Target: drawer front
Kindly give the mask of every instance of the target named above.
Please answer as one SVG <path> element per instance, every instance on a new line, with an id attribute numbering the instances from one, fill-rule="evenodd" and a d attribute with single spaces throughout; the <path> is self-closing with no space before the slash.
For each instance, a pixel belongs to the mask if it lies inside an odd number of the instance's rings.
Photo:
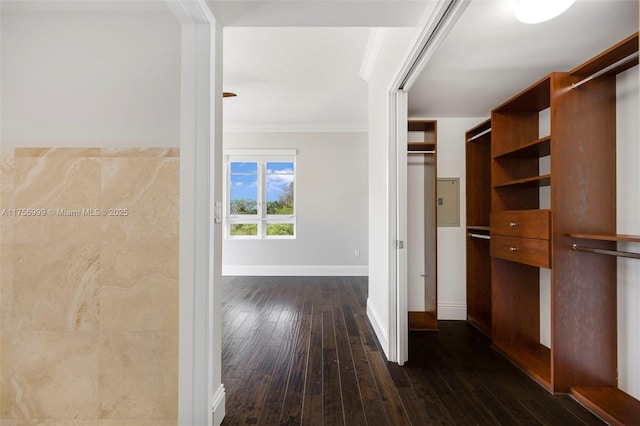
<path id="1" fill-rule="evenodd" d="M 550 268 L 549 244 L 549 240 L 536 239 L 512 237 L 496 235 L 492 235 L 490 245 L 490 253 L 492 257 L 496 257 L 502 259 L 539 267 Z"/>
<path id="2" fill-rule="evenodd" d="M 491 234 L 505 235 L 528 238 L 549 239 L 550 233 L 550 210 L 512 210 L 508 211 L 491 212 L 490 224 Z"/>

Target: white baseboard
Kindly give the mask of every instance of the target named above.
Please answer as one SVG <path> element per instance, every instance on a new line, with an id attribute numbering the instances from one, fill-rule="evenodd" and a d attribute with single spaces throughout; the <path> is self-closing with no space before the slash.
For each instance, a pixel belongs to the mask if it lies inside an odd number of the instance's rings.
<path id="1" fill-rule="evenodd" d="M 467 310 L 466 304 L 440 303 L 438 303 L 438 320 L 466 320 L 467 316 L 466 310 Z"/>
<path id="2" fill-rule="evenodd" d="M 386 329 L 380 319 L 379 315 L 372 306 L 368 299 L 367 302 L 367 315 L 370 322 L 373 328 L 377 338 L 380 343 L 388 359 L 389 356 L 389 350 L 388 333 Z"/>
<path id="3" fill-rule="evenodd" d="M 219 426 L 222 422 L 225 416 L 225 400 L 226 398 L 225 393 L 225 389 L 223 384 L 221 384 L 215 393 L 212 399 L 212 426 Z"/>
<path id="4" fill-rule="evenodd" d="M 280 266 L 268 265 L 222 265 L 222 276 L 368 276 L 368 266 L 352 265 L 330 265 L 326 266 L 320 265 L 284 265 Z"/>

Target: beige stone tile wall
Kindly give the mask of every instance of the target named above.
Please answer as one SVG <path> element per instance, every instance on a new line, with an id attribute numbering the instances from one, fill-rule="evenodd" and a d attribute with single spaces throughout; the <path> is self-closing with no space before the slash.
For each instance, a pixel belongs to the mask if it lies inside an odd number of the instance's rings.
<path id="1" fill-rule="evenodd" d="M 177 149 L 140 149 L 112 150 L 96 148 L 20 148 L 11 156 L 0 158 L 0 312 L 0 425 L 173 425 L 177 424 L 178 360 L 178 268 L 179 158 Z M 13 213 L 11 209 L 34 209 L 35 216 Z"/>

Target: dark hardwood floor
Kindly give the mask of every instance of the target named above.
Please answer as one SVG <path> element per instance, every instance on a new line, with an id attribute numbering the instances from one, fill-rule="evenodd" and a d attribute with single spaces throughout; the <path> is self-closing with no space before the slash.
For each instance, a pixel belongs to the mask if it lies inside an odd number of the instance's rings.
<path id="1" fill-rule="evenodd" d="M 464 321 L 440 321 L 440 331 L 410 332 L 410 361 L 402 367 L 386 361 L 366 317 L 367 278 L 353 277 L 227 277 L 223 290 L 223 380 L 227 394 L 225 426 L 253 424 L 268 425 L 541 425 L 587 425 L 604 424 L 567 396 L 550 394 L 491 348 L 489 339 Z"/>

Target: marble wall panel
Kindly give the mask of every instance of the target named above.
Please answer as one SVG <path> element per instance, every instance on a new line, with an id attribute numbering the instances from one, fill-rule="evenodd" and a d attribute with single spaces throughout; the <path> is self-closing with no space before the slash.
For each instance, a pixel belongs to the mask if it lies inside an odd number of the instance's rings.
<path id="1" fill-rule="evenodd" d="M 102 200 L 106 209 L 126 209 L 126 214 L 122 215 L 107 216 L 102 223 L 102 230 L 106 242 L 122 242 L 156 244 L 177 244 L 178 238 L 179 188 L 179 159 L 175 157 L 150 158 L 146 157 L 102 158 Z"/>
<path id="2" fill-rule="evenodd" d="M 98 329 L 98 277 L 100 244 L 96 242 L 88 243 L 61 242 L 46 244 L 14 244 L 13 313 L 15 327 L 20 330 L 30 330 L 85 331 Z"/>
<path id="3" fill-rule="evenodd" d="M 13 295 L 13 244 L 3 242 L 0 236 L 0 333 L 4 330 L 13 329 L 13 303 L 12 305 Z M 0 354 L 0 371 L 2 368 L 2 359 Z"/>
<path id="4" fill-rule="evenodd" d="M 98 426 L 176 426 L 176 422 L 171 420 L 156 419 L 152 420 L 138 419 L 102 419 L 98 421 Z"/>
<path id="5" fill-rule="evenodd" d="M 115 331 L 101 333 L 100 358 L 100 367 L 101 419 L 142 419 L 146 420 L 159 419 L 177 419 L 177 380 L 178 344 L 176 335 L 166 333 Z"/>
<path id="6" fill-rule="evenodd" d="M 176 244 L 131 244 L 103 244 L 100 254 L 99 295 L 100 314 L 99 325 L 101 330 L 162 331 L 177 334 L 178 320 L 178 249 Z"/>
<path id="7" fill-rule="evenodd" d="M 101 178 L 99 158 L 72 156 L 53 155 L 42 157 L 16 157 L 14 181 L 14 207 L 22 209 L 36 209 L 34 216 L 19 215 L 16 219 L 14 227 L 14 241 L 20 243 L 54 244 L 65 241 L 84 242 L 97 241 L 100 237 L 100 217 L 82 215 L 85 210 L 99 208 L 101 203 Z"/>
<path id="8" fill-rule="evenodd" d="M 0 155 L 0 243 L 5 244 L 9 244 L 13 242 L 13 225 L 16 218 L 9 213 L 14 207 L 13 197 L 14 167 L 15 162 L 12 156 Z"/>
<path id="9" fill-rule="evenodd" d="M 34 332 L 13 332 L 3 333 L 3 356 L 2 417 L 29 422 L 34 425 L 47 420 L 82 419 L 98 419 L 100 403 L 98 381 L 99 361 L 99 339 L 96 332 L 36 331 Z"/>
<path id="10" fill-rule="evenodd" d="M 36 424 L 42 425 L 115 426 L 175 425 L 177 421 L 178 357 L 178 245 L 179 161 L 177 149 L 137 149 L 111 150 L 95 148 L 17 148 L 14 157 L 0 157 L 0 208 L 23 208 L 46 209 L 46 216 L 13 216 L 0 219 L 0 426 Z M 109 209 L 125 209 L 127 215 L 109 215 Z M 103 210 L 105 215 L 86 215 L 84 211 Z"/>
<path id="11" fill-rule="evenodd" d="M 0 426 L 29 426 L 35 424 L 39 426 L 99 426 L 99 420 L 86 420 L 82 419 L 64 420 L 50 419 L 42 420 L 38 420 L 37 423 L 27 421 L 4 419 L 0 419 Z"/>
<path id="12" fill-rule="evenodd" d="M 10 213 L 14 206 L 13 199 L 13 185 L 14 175 L 13 173 L 14 161 L 12 156 L 0 155 L 0 332 L 6 328 L 10 327 L 9 321 L 12 315 L 12 305 L 11 305 L 13 282 L 12 283 L 13 269 L 13 228 L 16 217 Z M 2 359 L 0 354 L 0 371 L 2 367 Z"/>

